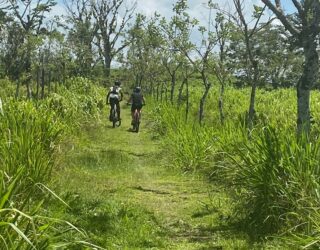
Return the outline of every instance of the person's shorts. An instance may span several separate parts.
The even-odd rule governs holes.
[[[112,108],[114,104],[119,105],[119,99],[117,98],[110,98],[109,101]]]
[[[142,104],[132,104],[131,108],[131,112],[134,112],[136,108],[137,109],[140,111],[142,108]]]

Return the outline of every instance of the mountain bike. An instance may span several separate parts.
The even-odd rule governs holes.
[[[133,129],[132,127],[133,132],[139,133],[137,132],[139,132],[140,120],[141,114],[138,109],[135,109],[133,119],[133,125],[132,123]]]
[[[113,128],[118,127],[121,125],[121,121],[118,116],[117,110],[117,106],[118,105],[114,104],[113,109],[111,113],[111,119],[110,119],[112,123],[112,126]]]

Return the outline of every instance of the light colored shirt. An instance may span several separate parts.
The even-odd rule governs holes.
[[[121,97],[120,91],[121,93],[121,89],[120,87],[116,87],[114,92],[114,86],[112,86],[111,88],[110,86],[110,91],[109,91],[110,93],[109,98],[117,98],[119,101]]]

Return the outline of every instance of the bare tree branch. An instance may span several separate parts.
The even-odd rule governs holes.
[[[289,31],[294,37],[298,37],[300,33],[298,29],[295,28],[294,23],[293,25],[285,15],[281,7],[281,5],[280,0],[277,0],[276,2],[276,6],[273,4],[272,4],[270,0],[262,0],[263,3],[268,6],[282,23],[285,27],[285,28],[289,30]]]

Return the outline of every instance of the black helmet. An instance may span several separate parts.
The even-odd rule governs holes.
[[[118,80],[117,80],[113,83],[117,86],[120,86],[121,84],[122,83]]]
[[[136,86],[138,87],[135,87],[135,92],[139,93],[141,91],[141,87],[140,86]]]

